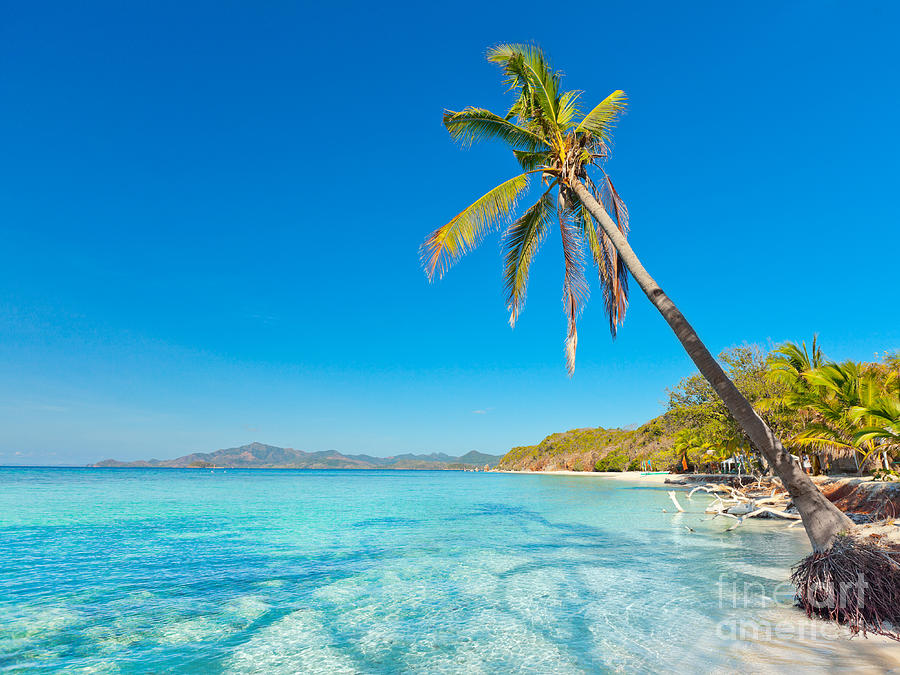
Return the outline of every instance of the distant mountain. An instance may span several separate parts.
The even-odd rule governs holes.
[[[479,451],[471,451],[455,460],[457,462],[482,466],[486,464],[493,468],[499,461],[496,456],[478,452]]]
[[[384,458],[361,455],[345,455],[336,451],[306,452],[290,448],[283,448],[254,442],[237,448],[224,449],[209,453],[196,453],[169,460],[152,459],[129,462],[108,459],[88,466],[97,467],[142,467],[185,468],[198,467],[255,468],[330,469],[454,469],[495,466],[501,457],[472,451],[460,457],[454,457],[441,453],[433,453],[425,455],[406,454]]]

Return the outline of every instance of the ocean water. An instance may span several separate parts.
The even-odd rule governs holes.
[[[598,478],[446,472],[395,472],[0,468],[0,672],[306,673],[713,672],[883,671],[900,667],[900,645],[848,637],[842,629],[807,619],[790,605],[789,566],[809,551],[802,531],[755,521],[729,533],[723,520],[705,521],[701,511],[708,498],[681,499],[691,513],[675,514],[665,488]]]

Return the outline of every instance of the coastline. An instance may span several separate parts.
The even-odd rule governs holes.
[[[548,475],[602,478],[630,482],[637,482],[654,485],[663,485],[667,479],[678,474],[664,473],[666,474],[654,473],[647,474],[637,471],[605,472],[560,470],[537,471],[517,470],[500,470],[494,469],[490,472],[523,475]],[[673,484],[673,488],[684,487]]]

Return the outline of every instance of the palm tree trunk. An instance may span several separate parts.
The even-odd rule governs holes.
[[[836,535],[852,526],[852,521],[828,500],[783,447],[778,439],[728,377],[683,315],[645,269],[623,235],[602,206],[578,178],[570,177],[569,184],[583,204],[597,221],[612,242],[630,273],[670,326],[702,375],[708,380],[753,444],[765,457],[769,464],[782,481],[799,512],[814,551],[819,552],[829,549]]]

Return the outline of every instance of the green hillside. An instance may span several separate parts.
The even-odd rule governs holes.
[[[615,471],[640,468],[641,461],[651,459],[655,466],[667,466],[675,459],[672,451],[674,431],[665,416],[661,416],[634,430],[595,428],[582,428],[551,434],[536,445],[512,448],[500,461],[497,468],[507,470],[535,470]]]
[[[900,353],[885,351],[880,362],[828,362],[814,339],[810,344],[783,343],[770,352],[750,344],[723,351],[718,357],[730,379],[792,453],[807,456],[813,472],[886,469],[900,447],[900,399]],[[684,378],[668,391],[667,412],[636,429],[583,428],[552,434],[536,445],[512,448],[501,460],[497,468],[509,470],[561,470],[594,471],[640,469],[642,461],[650,460],[654,469],[678,470],[682,467],[713,470],[717,464],[734,456],[747,467],[765,468],[761,458],[706,379],[696,373]]]

